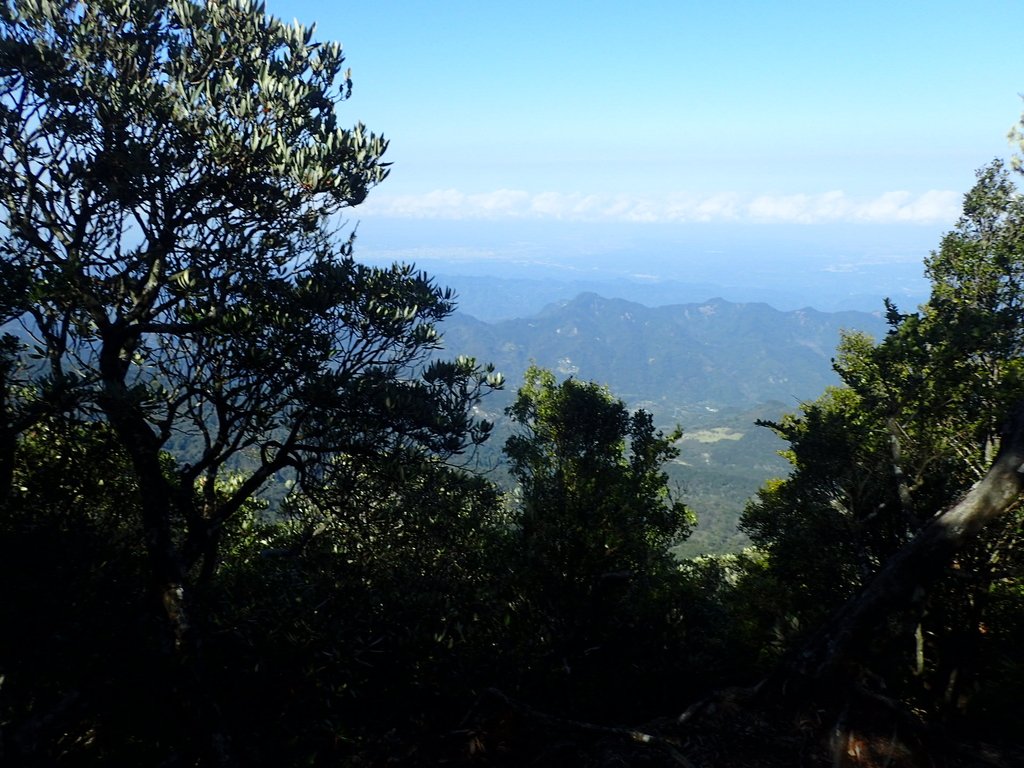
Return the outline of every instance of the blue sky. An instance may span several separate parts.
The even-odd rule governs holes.
[[[390,138],[391,175],[353,215],[370,252],[416,255],[456,247],[463,253],[502,257],[528,243],[533,252],[557,250],[571,229],[580,253],[586,253],[585,229],[593,224],[595,248],[615,224],[622,237],[686,244],[696,230],[722,229],[726,253],[730,229],[753,227],[767,250],[783,255],[790,243],[820,242],[822,254],[837,252],[829,228],[847,240],[846,257],[884,252],[894,227],[902,230],[890,258],[919,260],[953,222],[976,167],[1012,151],[1005,136],[1024,108],[1024,48],[1019,39],[1024,13],[1020,0],[959,2],[664,2],[505,2],[437,0],[347,3],[322,0],[268,0],[269,13],[318,24],[318,38],[342,41],[356,88],[342,114]],[[493,233],[488,244],[475,245],[468,222],[490,222],[492,233],[507,232],[518,246]],[[419,244],[414,224],[429,221]]]

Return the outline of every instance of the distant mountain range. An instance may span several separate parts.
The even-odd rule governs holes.
[[[457,312],[442,325],[446,347],[453,353],[472,355],[502,370],[513,391],[531,361],[560,373],[606,384],[615,395],[634,405],[646,404],[651,411],[672,411],[679,406],[734,407],[748,408],[772,401],[793,404],[817,397],[827,385],[839,383],[830,365],[842,329],[864,331],[878,338],[886,332],[882,316],[855,311],[827,313],[809,309],[783,312],[761,303],[732,303],[721,299],[653,308],[621,299],[607,299],[590,292],[555,303],[531,317],[488,323]]]
[[[774,284],[726,285],[727,276],[721,274],[717,281],[692,279],[688,280],[630,277],[611,279],[606,276],[588,278],[572,277],[553,271],[553,276],[541,277],[523,269],[521,276],[472,275],[439,273],[434,276],[439,285],[453,288],[457,292],[459,310],[488,323],[530,316],[540,311],[547,305],[586,292],[633,301],[648,307],[701,302],[715,295],[736,303],[765,303],[784,310],[795,309],[809,305],[826,312],[839,312],[849,310],[873,312],[883,307],[882,296],[889,295],[901,309],[913,308],[927,298],[927,292],[920,292],[917,285],[904,276],[892,275],[894,284],[888,291],[866,292],[860,283],[864,276],[851,274],[845,283],[835,274],[831,274],[832,282],[823,282],[820,274],[810,276],[822,283],[820,292],[806,286],[789,288]],[[746,279],[756,283],[759,275],[751,274]],[[841,289],[844,284],[850,288],[846,293]],[[741,282],[742,278],[737,276],[734,282]]]

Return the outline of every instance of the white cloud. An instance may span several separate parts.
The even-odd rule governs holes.
[[[735,221],[801,223],[848,222],[895,223],[953,223],[960,213],[960,194],[951,191],[931,190],[916,194],[905,191],[888,191],[872,197],[852,197],[839,190],[810,194],[744,196],[734,192],[705,196],[677,195],[660,198],[656,197],[549,192],[531,193],[521,190],[501,189],[490,192],[467,194],[452,188],[418,195],[392,195],[376,192],[359,209],[359,216],[463,220],[544,219],[579,221],[667,222],[712,222]]]
[[[465,198],[464,204],[469,210],[480,211],[486,215],[491,214],[502,216],[507,215],[518,216],[524,207],[528,206],[531,198],[529,194],[523,191],[502,189],[493,192],[480,194],[470,195]]]
[[[708,198],[687,203],[674,203],[669,206],[668,213],[673,219],[705,221],[724,220],[733,220],[739,218],[741,214],[741,202],[739,196],[735,194],[719,194]]]

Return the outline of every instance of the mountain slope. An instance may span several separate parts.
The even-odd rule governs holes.
[[[877,337],[886,332],[883,318],[860,312],[824,313],[809,309],[781,313],[765,304],[735,304],[717,298],[703,303],[652,308],[620,299],[607,299],[587,292],[571,300],[558,302],[533,317],[488,324],[457,313],[442,327],[447,348],[494,363],[514,387],[530,361],[562,373],[607,384],[616,395],[635,405],[650,403],[651,410],[663,411],[683,404],[716,407],[749,407],[775,400],[791,404],[818,396],[826,385],[838,383],[830,363],[841,329],[863,330]]]

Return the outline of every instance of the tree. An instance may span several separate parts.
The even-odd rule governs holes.
[[[310,28],[284,24],[247,0],[114,2],[5,0],[0,6],[0,221],[0,321],[20,323],[20,338],[8,336],[0,358],[3,452],[9,457],[20,435],[44,417],[107,422],[132,470],[139,494],[138,516],[149,564],[150,595],[165,617],[167,645],[196,656],[189,591],[215,572],[224,531],[263,487],[282,470],[292,472],[300,489],[326,482],[338,457],[450,456],[485,438],[490,426],[470,415],[477,396],[499,382],[469,359],[429,362],[440,341],[434,325],[453,310],[453,295],[410,267],[370,268],[353,260],[353,236],[342,236],[336,218],[387,176],[386,141],[362,127],[340,128],[337,108],[352,92],[340,45],[314,42]],[[238,481],[222,483],[227,473],[242,473]]]
[[[600,668],[610,678],[614,669],[638,679],[639,646],[661,649],[664,636],[678,620],[679,605],[666,607],[664,581],[676,575],[669,547],[686,536],[694,522],[692,513],[670,493],[663,465],[677,455],[678,430],[666,435],[655,429],[650,414],[640,409],[632,414],[602,386],[572,379],[557,383],[553,373],[533,366],[526,372],[524,383],[506,414],[523,430],[508,439],[505,446],[512,476],[518,484],[517,543],[524,612],[534,611],[532,628],[545,640],[540,651],[547,653],[547,669],[583,667]]]
[[[526,432],[509,437],[505,448],[521,497],[521,533],[536,558],[562,578],[589,591],[603,575],[624,572],[639,576],[671,560],[667,549],[687,534],[694,520],[683,503],[671,497],[662,465],[679,454],[673,444],[679,437],[678,431],[666,436],[654,428],[651,415],[642,409],[630,414],[624,403],[597,384],[568,379],[559,385],[551,372],[531,366],[508,414]]]
[[[890,333],[877,344],[860,335],[844,336],[835,365],[845,384],[771,427],[789,441],[793,472],[788,479],[766,487],[744,513],[743,524],[755,542],[766,550],[773,571],[790,590],[781,610],[794,613],[810,629],[851,600],[804,651],[800,667],[817,675],[852,661],[882,667],[888,682],[933,708],[963,708],[1000,629],[991,611],[996,595],[1021,578],[1019,485],[1014,474],[1019,465],[1022,323],[1020,288],[1024,266],[1024,204],[1000,162],[979,171],[977,185],[965,196],[963,217],[925,264],[933,285],[930,299],[917,313],[903,314],[888,303]]]

